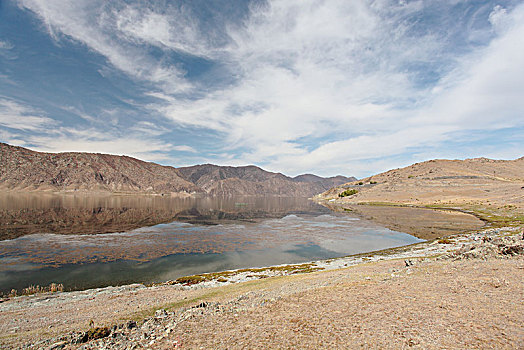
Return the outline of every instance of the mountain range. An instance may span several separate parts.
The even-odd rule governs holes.
[[[203,194],[217,196],[255,195],[262,196],[307,197],[323,192],[333,187],[357,179],[353,177],[340,176],[325,178],[310,174],[300,175],[294,178],[278,173],[269,172],[255,166],[230,167],[207,164],[176,168],[143,161],[130,157],[104,154],[68,152],[60,153],[46,153],[34,151],[21,147],[0,143],[0,190],[63,192],[93,192],[167,194],[178,196],[187,196],[193,194]]]

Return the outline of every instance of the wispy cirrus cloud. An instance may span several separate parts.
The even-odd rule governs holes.
[[[137,129],[133,129],[123,135],[113,128],[102,130],[95,128],[80,128],[63,126],[61,122],[44,116],[42,112],[26,104],[11,100],[0,98],[0,126],[9,130],[0,130],[0,139],[13,145],[22,146],[45,152],[87,152],[106,153],[118,155],[129,155],[140,159],[152,161],[177,161],[168,153],[174,150],[184,152],[196,152],[192,147],[181,144],[175,145],[171,143],[157,140],[154,137],[159,129],[157,126],[143,122],[139,124]],[[147,126],[153,131],[147,133]]]
[[[10,42],[6,41],[0,40],[0,50],[10,50],[14,47],[13,46]]]
[[[170,155],[170,151],[175,150],[185,152],[192,152],[193,150],[185,145],[178,145],[153,138],[149,135],[145,135],[137,133],[133,133],[126,135],[121,135],[112,131],[102,131],[90,128],[86,129],[80,129],[68,127],[59,127],[52,132],[24,135],[23,141],[13,135],[11,137],[12,143],[16,145],[27,147],[38,151],[47,152],[85,152],[100,153],[118,155],[125,155],[148,161],[178,163],[177,159]]]
[[[27,138],[26,146],[39,151],[48,152],[87,152],[129,156],[148,161],[154,161],[159,162],[166,161],[177,161],[169,155],[168,151],[176,147],[168,143],[151,139],[147,139],[130,136],[113,137],[115,135],[96,133],[93,137],[93,130],[70,130],[60,130],[57,134],[52,137],[48,135],[34,135]]]
[[[37,131],[47,127],[52,127],[55,123],[52,119],[42,116],[41,117],[42,112],[12,100],[0,98],[0,125],[11,129],[22,130]]]
[[[198,155],[216,163],[231,164],[257,163],[270,169],[294,174],[313,171],[326,175],[340,173],[363,175],[405,162],[421,160],[428,149],[439,148],[445,153],[447,144],[458,134],[467,138],[472,131],[489,133],[498,130],[524,127],[523,119],[524,44],[521,38],[524,31],[524,6],[517,1],[473,3],[450,1],[322,1],[278,0],[251,2],[246,12],[236,17],[210,1],[204,16],[192,3],[136,3],[125,1],[104,2],[96,1],[18,0],[21,8],[32,10],[43,22],[47,31],[62,44],[65,38],[81,43],[104,57],[110,65],[141,83],[146,100],[141,107],[150,114],[128,129],[157,141],[157,148],[193,153],[202,152],[190,137],[173,146],[168,140],[169,129],[210,130],[218,135],[214,151]],[[463,157],[472,151],[464,147]]]
[[[358,162],[403,154],[413,149],[427,147],[440,147],[456,132],[463,130],[492,130],[522,125],[522,90],[523,68],[521,35],[524,31],[521,6],[508,13],[495,5],[488,18],[492,22],[496,22],[487,45],[471,48],[466,54],[458,54],[444,44],[452,34],[419,33],[408,21],[410,16],[424,7],[422,3],[374,8],[355,2],[347,5],[336,2],[324,2],[311,7],[288,1],[276,2],[252,16],[241,32],[230,34],[236,40],[229,52],[242,75],[235,86],[208,95],[196,101],[169,100],[158,110],[178,123],[190,123],[199,127],[205,125],[226,132],[228,147],[248,150],[237,156],[236,162],[248,163],[255,158],[274,170],[284,169],[296,173],[317,169],[333,172],[341,168],[356,169]],[[314,137],[323,139],[319,145],[307,140]],[[437,77],[426,77],[427,71],[436,71]],[[413,65],[418,65],[419,69],[409,69]]]
[[[129,38],[124,31],[119,30],[119,24],[125,20],[126,15],[132,16],[131,12],[122,9],[124,2],[86,1],[32,0],[20,0],[19,5],[32,11],[41,18],[49,34],[58,41],[63,36],[70,38],[83,44],[102,55],[116,68],[137,79],[156,84],[167,92],[179,92],[190,88],[190,84],[182,78],[183,73],[174,65],[166,65],[155,59],[144,49],[136,46],[133,38]]]
[[[177,146],[173,146],[172,149],[176,151],[183,152],[197,153],[197,149],[196,151],[193,147],[186,145],[181,145]]]

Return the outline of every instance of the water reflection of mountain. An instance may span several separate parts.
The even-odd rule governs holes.
[[[307,199],[299,198],[252,198],[180,198],[144,196],[79,196],[40,194],[2,194],[0,198],[0,240],[11,239],[30,234],[41,233],[72,234],[91,234],[121,232],[143,227],[176,221],[203,224],[216,224],[228,221],[252,221],[265,218],[278,218],[293,213],[317,213],[323,210]]]

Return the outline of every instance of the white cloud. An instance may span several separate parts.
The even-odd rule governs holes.
[[[20,0],[21,4],[42,18],[53,35],[63,34],[80,42],[104,56],[117,68],[139,80],[155,84],[148,95],[159,100],[146,106],[154,113],[159,113],[178,126],[211,129],[223,136],[223,144],[218,145],[216,162],[235,163],[257,163],[275,170],[293,173],[316,171],[359,174],[356,168],[377,169],[390,163],[376,158],[397,156],[421,147],[439,147],[455,132],[471,130],[490,130],[523,126],[524,97],[524,41],[524,4],[509,11],[497,5],[483,21],[492,25],[493,39],[473,48],[449,49],[460,24],[439,25],[423,30],[417,28],[433,2],[341,0],[316,1],[274,0],[260,6],[253,6],[249,17],[242,23],[224,23],[228,43],[214,41],[212,34],[203,32],[189,9],[182,6],[159,9],[151,5],[129,5],[123,2],[104,3],[95,1]],[[181,98],[178,92],[195,92],[196,87],[179,66],[151,57],[146,49],[150,46],[213,60],[235,78],[224,88],[197,91],[199,97]],[[153,137],[162,135],[164,130],[144,121],[131,129]],[[168,146],[173,150],[194,152],[189,145]],[[484,30],[481,35],[469,33],[478,40],[488,40]],[[438,4],[446,10],[450,3],[443,2]]]
[[[350,53],[364,49],[355,38],[360,32],[352,33],[354,42],[346,46],[345,56],[359,58],[348,65],[348,70],[344,71],[344,58],[333,55],[312,56],[313,48],[305,51],[310,57],[300,54],[291,69],[283,69],[270,60],[255,60],[257,64],[270,66],[249,69],[250,77],[236,89],[226,92],[228,98],[219,98],[218,102],[226,100],[255,105],[258,99],[263,107],[258,111],[251,111],[231,120],[233,127],[229,137],[248,146],[252,142],[252,150],[242,155],[241,160],[264,159],[269,169],[284,169],[292,173],[300,173],[311,169],[336,170],[347,164],[347,171],[359,175],[355,161],[369,161],[376,164],[375,158],[399,155],[410,150],[431,145],[438,147],[455,131],[482,129],[486,131],[523,125],[524,97],[524,70],[523,16],[524,6],[520,6],[505,18],[505,30],[487,46],[463,57],[453,57],[458,63],[455,70],[443,78],[434,90],[440,92],[432,94],[425,90],[417,90],[399,67],[411,61],[413,56],[427,60],[439,45],[433,40],[419,46],[415,39],[402,38],[399,50],[407,53],[390,60],[386,53],[395,42],[384,43],[387,47],[377,54],[377,69],[367,71],[366,56]],[[252,44],[265,55],[284,52],[283,57],[293,57],[285,54],[286,47],[292,52],[299,52],[300,48],[293,48],[293,42],[303,46],[311,36],[303,38],[291,36],[289,45],[279,42],[289,37],[273,38],[269,27],[262,31],[267,46]],[[330,141],[311,151],[293,142],[307,136],[329,136],[330,131],[346,134],[341,141]],[[369,32],[364,28],[361,36],[368,45],[373,46],[385,40],[391,28],[386,21],[382,30]],[[199,102],[211,111],[222,108],[212,101]],[[405,101],[407,97],[414,102],[397,104],[395,100]],[[366,163],[366,174],[373,168]],[[274,39],[278,50],[267,47],[274,45]],[[327,57],[334,63],[321,61]],[[279,14],[287,12],[279,8]],[[334,42],[325,38],[322,42]]]
[[[402,117],[396,106],[410,104],[409,100],[420,98],[422,93],[413,87],[408,73],[402,71],[401,66],[412,60],[429,60],[438,46],[433,36],[410,37],[404,34],[409,29],[382,14],[383,8],[373,9],[364,2],[315,2],[309,5],[299,1],[273,1],[268,9],[257,10],[241,30],[229,33],[234,41],[227,50],[241,78],[235,87],[212,93],[198,101],[181,101],[170,99],[157,110],[180,124],[212,128],[227,134],[227,148],[243,148],[249,150],[240,158],[248,162],[264,162],[272,167],[314,169],[322,166],[319,162],[325,152],[309,153],[295,141],[305,137],[328,137],[333,132],[344,133],[353,146],[361,148],[359,141],[369,138],[362,136],[373,132],[379,137],[386,131],[394,133],[404,128],[397,120]],[[325,154],[330,160],[342,154],[350,158],[347,148],[333,156]],[[412,8],[398,8],[395,16],[401,16]],[[373,151],[369,147],[368,156]]]
[[[524,4],[506,16],[505,25],[506,29],[486,47],[462,58],[456,70],[446,77],[436,89],[438,92],[430,105],[420,110],[422,120],[457,126],[462,130],[473,129],[482,129],[486,131],[524,125],[523,115],[524,111],[524,84],[524,35]],[[500,8],[493,11],[500,13]]]
[[[10,42],[6,41],[0,40],[0,50],[10,50],[14,47]]]
[[[173,146],[172,149],[176,151],[183,152],[197,153],[197,152],[193,147],[186,145],[180,145],[178,146]]]
[[[109,3],[102,1],[78,0],[73,1],[51,0],[19,0],[20,6],[31,10],[43,20],[50,34],[58,41],[61,34],[73,39],[104,56],[115,67],[135,78],[158,84],[158,87],[170,92],[180,92],[190,88],[189,82],[183,78],[183,71],[172,65],[166,65],[150,56],[142,49],[123,39],[123,35],[119,33],[117,24],[123,15],[119,8],[124,4],[120,2]]]
[[[13,129],[33,131],[37,131],[47,127],[52,127],[55,123],[52,119],[38,115],[39,112],[30,107],[21,104],[11,100],[0,98],[0,126],[1,126]]]
[[[269,145],[284,145],[304,137],[329,135],[335,128],[357,134],[391,126],[385,119],[398,116],[393,107],[421,94],[411,86],[408,75],[398,71],[405,59],[424,60],[431,56],[436,46],[432,37],[411,38],[401,36],[407,29],[386,18],[363,2],[316,2],[309,4],[297,1],[274,1],[269,8],[256,9],[244,27],[236,28],[228,34],[235,40],[225,51],[232,62],[231,69],[241,77],[235,86],[211,93],[198,101],[182,101],[167,97],[164,105],[151,106],[179,124],[211,128],[226,134],[228,147],[270,149]],[[390,44],[386,42],[391,31],[396,36]],[[293,147],[282,147],[295,152]],[[399,12],[408,11],[402,7]]]
[[[199,32],[199,30],[188,9],[184,7],[177,8],[169,7],[160,12],[138,5],[130,5],[117,12],[115,16],[116,26],[120,35],[131,41],[137,41],[199,56],[205,56],[208,50],[205,39]]]
[[[21,135],[14,133],[8,132],[10,131],[0,129],[0,142],[3,142],[11,145],[20,146],[24,146],[25,142],[21,136]]]
[[[102,131],[97,129],[89,128],[57,127],[52,130],[43,130],[39,133],[21,134],[20,135],[4,132],[0,128],[0,136],[5,142],[16,145],[26,147],[43,152],[78,152],[101,153],[119,155],[125,155],[148,161],[163,162],[165,161],[172,162],[176,160],[168,153],[173,150],[177,150],[178,146],[174,146],[170,143],[157,140],[147,135],[142,135],[137,133],[133,133],[126,135],[120,135],[112,129]],[[191,151],[183,147],[182,151],[186,152]]]
[[[164,134],[169,130],[167,129],[159,126],[151,122],[147,121],[140,121],[130,128],[130,131],[141,135],[154,136],[158,136]]]
[[[283,43],[289,36],[272,37],[269,27],[262,30],[266,46],[255,45],[265,54],[284,52],[283,57],[294,57],[285,53],[285,47],[291,47],[291,52],[300,52],[291,70],[281,69],[269,59],[266,63],[272,67],[232,92],[228,100],[245,99],[252,86],[256,86],[248,99],[256,100],[256,96],[271,106],[257,113],[246,114],[233,120],[234,129],[247,144],[254,142],[254,151],[246,152],[244,158],[265,159],[270,169],[285,169],[293,174],[314,169],[339,169],[348,163],[348,172],[360,175],[354,168],[356,162],[403,154],[411,149],[433,145],[439,148],[451,133],[460,130],[492,130],[523,125],[524,99],[524,45],[522,33],[524,33],[524,6],[520,6],[504,18],[504,31],[498,30],[499,35],[486,47],[481,48],[468,55],[451,57],[458,63],[455,69],[438,84],[434,94],[415,88],[408,74],[401,69],[404,64],[421,60],[429,61],[432,54],[438,54],[439,43],[434,37],[405,38],[402,29],[395,28],[387,21],[380,21],[382,28],[368,30],[364,24],[361,31],[352,32],[349,44],[339,46],[347,48],[338,56],[326,49],[327,55],[314,55],[315,47],[308,48],[305,42],[315,35],[295,36],[295,28],[289,46]],[[329,132],[340,132],[346,135],[341,141],[330,141],[308,152],[302,146],[289,147],[289,143],[306,136],[329,136]],[[338,16],[350,18],[353,14],[366,19],[366,14],[339,11]],[[367,45],[372,46],[372,56],[358,54]],[[344,56],[357,58],[345,66]],[[377,68],[368,70],[368,58]],[[390,32],[394,33],[392,42],[386,42]],[[334,38],[325,38],[321,42],[333,43]],[[272,50],[273,38],[279,50]],[[401,36],[399,43],[394,40],[397,34]],[[270,151],[266,146],[265,141],[273,146]],[[294,48],[292,42],[304,46]],[[367,163],[366,174],[372,169]],[[392,49],[392,45],[399,45],[398,50]],[[333,21],[343,20],[335,15]],[[373,47],[383,45],[377,52]],[[287,13],[279,7],[279,13]],[[423,42],[429,38],[429,45]]]
[[[174,147],[172,145],[164,142],[132,137],[125,137],[115,138],[108,135],[97,135],[102,137],[92,138],[86,137],[88,133],[92,133],[92,130],[85,133],[75,132],[54,137],[48,136],[29,136],[27,139],[27,144],[31,144],[32,149],[44,152],[79,152],[100,153],[118,155],[125,155],[148,161],[154,161],[159,162],[167,160],[174,161],[166,152]]]
[[[185,145],[179,145],[175,146],[170,143],[157,140],[153,137],[163,130],[156,125],[145,122],[137,123],[137,129],[130,129],[123,137],[116,128],[107,128],[103,129],[75,127],[65,127],[58,121],[42,116],[42,112],[16,101],[0,98],[0,141],[19,146],[27,147],[44,152],[90,152],[132,156],[143,160],[160,162],[165,161],[171,162],[175,160],[169,155],[169,151],[190,152],[196,152],[192,147]]]
[[[493,9],[489,16],[489,21],[492,25],[494,30],[498,32],[505,30],[507,27],[509,17],[506,9],[499,5],[496,5]]]

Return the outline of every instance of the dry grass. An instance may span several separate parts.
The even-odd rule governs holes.
[[[303,264],[295,264],[258,268],[249,268],[230,271],[215,272],[181,277],[174,281],[170,281],[161,284],[171,285],[175,284],[190,285],[197,284],[202,282],[211,281],[226,282],[233,276],[244,273],[250,273],[249,277],[260,278],[265,278],[269,276],[263,273],[274,273],[293,274],[308,273],[324,269],[316,266],[314,263],[305,263]]]
[[[178,325],[173,337],[181,337],[187,348],[264,348],[269,344],[276,348],[377,348],[394,349],[411,347],[429,349],[497,348],[502,349],[515,349],[524,347],[524,335],[521,325],[524,321],[523,296],[520,274],[524,262],[521,258],[511,259],[501,259],[436,262],[398,270],[394,278],[388,273],[394,262],[383,262],[336,271],[322,272],[298,283],[310,283],[318,286],[285,294],[275,302],[257,306],[236,314],[229,313],[209,314],[193,318]],[[287,288],[292,290],[295,282],[291,280]],[[327,283],[324,288],[320,282]]]
[[[8,297],[15,297],[19,295],[31,295],[36,294],[43,293],[47,293],[52,292],[50,293],[60,292],[64,291],[64,287],[63,284],[51,283],[51,284],[47,286],[31,285],[29,287],[23,288],[20,294],[18,292],[16,289],[12,289],[10,293],[9,292]]]

